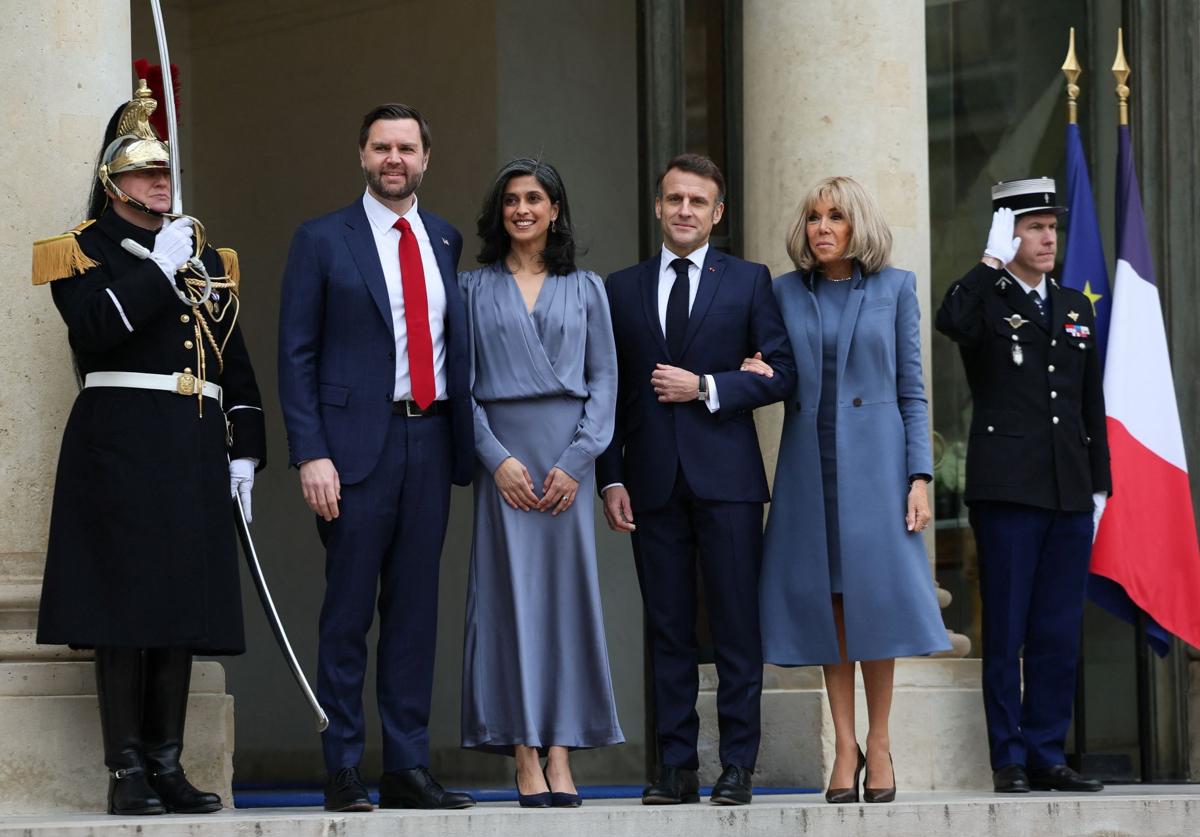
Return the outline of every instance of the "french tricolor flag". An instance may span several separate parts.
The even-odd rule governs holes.
[[[1118,584],[1133,603],[1169,632],[1196,647],[1200,644],[1200,556],[1182,435],[1162,313],[1149,252],[1139,186],[1133,164],[1129,125],[1119,126],[1117,217],[1117,256],[1104,380],[1113,492],[1101,514],[1092,557],[1091,572]]]

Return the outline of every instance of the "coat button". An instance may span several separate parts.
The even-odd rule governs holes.
[[[1057,398],[1057,392],[1055,391],[1051,391],[1049,396],[1053,399]]]
[[[853,399],[852,403],[854,407],[860,407],[862,404],[862,400],[859,396]]]
[[[1059,417],[1055,416],[1053,417],[1052,418],[1052,423],[1057,425],[1059,422]]]
[[[1057,342],[1055,338],[1050,341],[1050,347],[1055,347]]]
[[[1013,334],[1011,337],[1012,341],[1017,342],[1019,339],[1017,335]]]
[[[180,322],[185,324],[190,322],[190,316],[187,314],[180,314]]]
[[[186,349],[192,349],[194,346],[193,341],[189,340],[185,340],[183,343],[183,347]]]
[[[1053,373],[1055,370],[1055,366],[1052,364],[1048,366],[1048,372]]]
[[[994,431],[994,426],[989,425],[987,428],[987,432],[989,433],[993,433]]]

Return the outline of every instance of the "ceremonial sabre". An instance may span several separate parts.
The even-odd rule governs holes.
[[[328,717],[319,704],[298,662],[276,609],[258,558],[240,497],[235,492],[234,507],[236,526],[248,566],[271,629],[287,661],[292,674],[316,717],[318,731],[324,731],[329,725]],[[165,101],[168,130],[169,161],[172,185],[172,216],[182,215],[182,183],[180,175],[180,155],[174,85],[160,0],[150,0],[163,76],[163,97]],[[206,288],[203,298],[191,304],[197,306],[207,300],[212,290],[211,282],[200,260],[199,248],[188,266],[199,270],[206,281]]]

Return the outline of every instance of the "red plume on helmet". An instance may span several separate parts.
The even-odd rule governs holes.
[[[137,77],[146,79],[153,97],[160,105],[150,117],[150,122],[160,138],[164,140],[168,139],[167,115],[164,97],[163,75],[161,65],[157,64],[151,64],[145,59],[139,58],[132,63]],[[178,65],[171,64],[172,85],[174,93],[177,118],[181,111],[180,102],[180,86]]]

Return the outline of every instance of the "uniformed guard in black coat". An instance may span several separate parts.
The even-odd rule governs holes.
[[[37,642],[95,649],[105,760],[110,770],[110,814],[205,813],[221,809],[219,796],[195,790],[186,780],[179,762],[193,654],[237,654],[245,650],[231,491],[239,491],[247,509],[255,468],[265,465],[265,435],[260,396],[240,329],[235,254],[201,247],[202,271],[180,269],[195,252],[193,219],[164,219],[172,195],[167,150],[145,121],[154,104],[143,84],[138,97],[118,110],[109,124],[88,222],[65,235],[34,244],[34,283],[51,282],[54,301],[64,320],[82,385],[65,428],[58,468],[38,626]],[[204,271],[214,280],[211,298],[201,303]],[[127,239],[144,248],[144,260],[121,245]]]
[[[935,319],[937,328],[959,344],[973,401],[965,495],[978,549],[983,607],[983,689],[996,791],[1023,792],[1032,789],[1101,790],[1101,783],[1080,776],[1065,765],[1064,743],[1071,716],[1096,498],[1111,491],[1103,396],[1093,309],[1087,297],[1048,276],[1056,257],[1058,208],[1053,180],[1042,178],[998,184],[993,190],[994,218],[983,260],[950,288]]]

